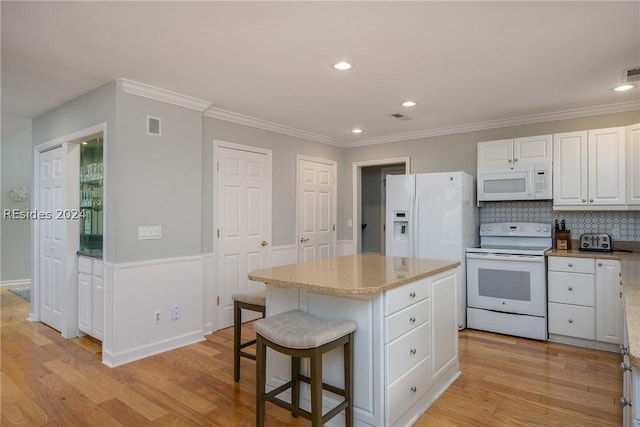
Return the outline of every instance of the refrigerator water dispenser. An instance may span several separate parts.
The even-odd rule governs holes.
[[[408,212],[404,211],[395,211],[393,217],[393,240],[400,241],[409,241],[409,221]]]

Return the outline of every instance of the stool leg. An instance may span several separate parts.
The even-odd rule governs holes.
[[[312,427],[320,427],[323,425],[322,418],[322,413],[323,409],[322,404],[322,385],[323,381],[322,376],[322,353],[315,348],[311,353],[310,361],[311,369],[310,375],[311,377],[311,417]]]
[[[258,333],[256,339],[256,427],[263,427],[265,423],[265,403],[264,396],[266,385],[266,348],[263,343],[262,338]]]
[[[234,301],[234,381],[239,383],[240,377],[240,356],[241,334],[242,321],[241,320],[241,310],[237,301]]]
[[[291,404],[299,409],[299,382],[298,378],[300,371],[300,358],[292,356],[291,361],[291,376],[293,384],[291,390]],[[297,417],[298,415],[292,412],[292,416]]]
[[[344,346],[344,387],[345,393],[344,398],[348,403],[345,409],[345,423],[346,427],[351,427],[353,424],[353,414],[352,393],[353,379],[352,375],[353,369],[353,360],[352,347],[353,333],[349,335],[349,339]]]

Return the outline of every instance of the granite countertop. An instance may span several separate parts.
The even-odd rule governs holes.
[[[628,334],[630,359],[633,366],[640,367],[640,253],[634,253],[614,252],[610,253],[602,252],[585,252],[574,249],[570,250],[559,250],[553,249],[544,253],[548,256],[574,257],[585,258],[612,259],[620,260],[621,262],[623,284],[624,306],[626,325]]]
[[[78,251],[77,250],[77,255],[80,256],[89,257],[98,259],[102,259],[103,255],[103,253],[102,249],[82,249]]]
[[[249,274],[249,279],[281,287],[297,288],[330,294],[351,295],[376,294],[459,266],[460,262],[371,255],[358,254],[347,256],[331,258],[319,261],[268,268],[254,271]]]

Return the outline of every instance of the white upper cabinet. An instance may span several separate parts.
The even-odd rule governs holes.
[[[478,167],[506,165],[517,163],[529,163],[552,160],[552,135],[538,136],[482,142],[478,143]]]
[[[640,123],[626,127],[627,151],[626,155],[627,161],[627,205],[640,206]]]
[[[553,170],[554,174],[554,209],[626,209],[626,192],[625,127],[620,127],[612,128],[556,134],[553,138],[554,162]]]

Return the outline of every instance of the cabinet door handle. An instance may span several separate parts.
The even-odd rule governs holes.
[[[510,159],[508,159],[508,163],[512,163],[512,160]]]
[[[589,201],[590,203],[594,203],[592,202],[595,200],[591,199]]]
[[[622,407],[631,406],[633,406],[632,405],[631,401],[627,400],[624,396],[620,398],[620,404]]]
[[[582,202],[585,203],[586,203],[586,199],[582,199]]]
[[[620,353],[624,356],[629,354],[629,352],[628,348],[621,344],[620,347]]]
[[[568,287],[568,290],[571,291],[573,290],[573,287],[569,286],[571,287]]]
[[[415,355],[417,351],[415,348],[413,348],[410,350],[410,354],[412,355]]]
[[[603,265],[603,263],[602,262],[598,262],[597,266],[598,265],[600,267],[604,266]]]
[[[412,318],[411,316],[409,320],[410,322],[411,323],[415,323],[416,319],[416,318],[412,316]]]
[[[571,325],[574,321],[573,319],[569,319],[568,321]]]
[[[573,267],[573,264],[572,263],[568,263],[568,267]]]
[[[410,389],[411,391],[415,393],[417,391],[417,387],[416,386],[412,386]]]
[[[516,157],[514,160],[514,164],[516,162],[518,162],[518,160]]]
[[[408,295],[412,298],[415,298],[416,295],[415,292],[412,292]]]

